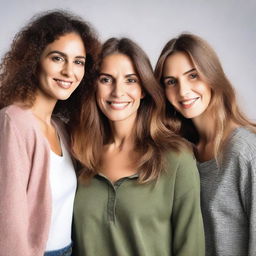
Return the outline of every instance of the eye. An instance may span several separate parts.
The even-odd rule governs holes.
[[[54,55],[54,56],[51,57],[51,59],[55,62],[59,62],[64,61],[64,58],[63,57]]]
[[[195,79],[199,77],[197,73],[192,73],[190,74],[189,75],[190,80],[191,79]]]
[[[82,66],[85,66],[85,61],[79,60],[75,60],[74,63]]]
[[[172,78],[168,79],[165,79],[164,83],[166,87],[168,86],[172,86],[171,87],[176,85],[177,81],[176,79]]]
[[[127,81],[129,83],[137,83],[138,79],[134,78],[128,78]]]
[[[109,77],[105,76],[100,76],[98,79],[99,82],[105,84],[113,82],[111,81],[113,80]]]

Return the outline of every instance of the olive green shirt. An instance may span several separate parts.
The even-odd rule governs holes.
[[[169,153],[167,157],[166,171],[163,172],[157,181],[139,185],[137,181],[138,175],[123,178],[117,181],[113,184],[107,178],[102,175],[97,175],[87,184],[79,183],[74,207],[74,256],[169,256],[173,255],[178,256],[201,256],[205,255],[204,235],[202,218],[200,208],[200,200],[199,177],[195,161],[191,154],[185,153]]]

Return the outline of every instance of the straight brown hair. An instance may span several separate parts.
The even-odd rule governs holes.
[[[217,159],[224,146],[224,135],[229,122],[232,121],[237,124],[249,128],[251,131],[256,132],[256,124],[252,123],[241,111],[238,106],[234,89],[225,74],[216,53],[210,45],[204,40],[198,36],[191,34],[182,34],[175,38],[170,40],[164,47],[157,62],[155,70],[155,76],[164,89],[164,84],[162,80],[164,66],[167,58],[172,54],[176,52],[184,52],[189,56],[197,71],[201,79],[210,86],[212,94],[211,97],[211,101],[207,110],[214,120],[215,125],[213,128],[215,131],[214,154]],[[191,120],[184,118],[181,114],[177,113],[172,105],[167,100],[166,116],[170,127],[175,127],[177,132],[191,142],[196,143],[199,141],[199,135]]]
[[[166,128],[163,121],[165,110],[165,104],[163,90],[155,78],[149,59],[141,48],[135,43],[129,39],[125,38],[118,39],[116,38],[111,38],[104,43],[99,59],[97,72],[100,73],[101,64],[105,57],[116,53],[123,54],[129,57],[133,64],[141,83],[142,89],[145,95],[140,104],[137,115],[135,126],[135,142],[134,149],[140,156],[137,165],[137,169],[139,173],[139,178],[138,182],[143,183],[148,182],[152,180],[157,179],[164,168],[164,154],[170,150],[178,151],[186,144],[183,139]],[[94,86],[88,89],[87,93],[84,98],[84,102],[79,113],[79,120],[78,125],[73,126],[72,138],[73,150],[75,155],[85,167],[82,177],[83,176],[86,180],[96,174],[100,167],[100,159],[102,154],[103,146],[112,141],[112,133],[108,120],[97,106],[95,96],[97,88],[97,84],[95,80]]]

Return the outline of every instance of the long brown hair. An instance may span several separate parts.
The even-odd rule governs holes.
[[[156,179],[160,174],[163,169],[164,164],[164,160],[163,156],[166,151],[171,150],[178,151],[184,143],[180,137],[171,132],[164,126],[163,121],[165,105],[163,98],[163,91],[160,85],[156,82],[150,62],[143,50],[135,43],[129,39],[125,38],[120,39],[112,38],[105,42],[103,46],[98,65],[98,73],[100,72],[101,64],[105,57],[117,53],[124,54],[130,58],[139,77],[143,91],[145,95],[141,101],[137,116],[135,131],[135,150],[140,154],[139,161],[136,166],[139,172],[139,182],[142,183]],[[75,155],[86,167],[82,177],[88,178],[96,174],[99,167],[103,146],[112,140],[112,132],[110,128],[109,122],[98,107],[96,101],[95,96],[97,88],[97,83],[95,82],[93,87],[89,88],[87,93],[84,97],[84,102],[81,108],[79,124],[74,124],[72,128],[73,134],[72,138],[73,144],[73,150]]]
[[[214,150],[214,154],[216,158],[223,149],[224,143],[224,135],[230,121],[232,121],[238,125],[247,127],[255,132],[256,130],[256,124],[252,123],[241,111],[238,106],[234,89],[224,73],[220,62],[215,52],[207,42],[198,36],[191,34],[183,34],[169,41],[164,47],[157,62],[155,70],[155,76],[164,88],[164,84],[162,80],[164,65],[167,58],[172,54],[176,52],[183,52],[188,55],[195,66],[201,79],[210,86],[212,94],[211,97],[211,101],[207,110],[211,115],[215,122],[215,127],[213,127],[215,133]],[[167,100],[166,116],[171,127],[176,127],[176,131],[191,142],[196,143],[199,141],[199,135],[191,120],[184,118],[181,114],[177,113],[172,105]]]
[[[50,44],[61,36],[72,32],[77,33],[81,38],[86,49],[86,55],[85,74],[79,86],[74,93],[70,96],[68,100],[62,101],[58,101],[53,112],[68,119],[72,114],[72,112],[76,111],[80,97],[88,83],[91,81],[95,73],[94,68],[97,56],[100,48],[100,44],[97,38],[97,35],[92,26],[81,18],[71,13],[60,10],[41,12],[40,14],[34,16],[28,24],[17,33],[12,43],[10,50],[6,53],[0,66],[0,109],[17,101],[26,103],[29,107],[33,105],[36,91],[39,85],[38,78],[38,73],[40,58],[42,53],[48,44]]]

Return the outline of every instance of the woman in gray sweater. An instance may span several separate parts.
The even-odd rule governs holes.
[[[237,104],[234,90],[225,75],[215,52],[204,40],[197,36],[189,34],[181,34],[180,36],[169,41],[164,48],[157,63],[155,73],[157,78],[165,89],[168,104],[166,112],[167,122],[175,126],[177,132],[194,144],[194,149],[198,164],[201,182],[201,198],[206,240],[206,256],[231,256],[256,255],[256,225],[255,221],[256,215],[256,125],[248,120],[240,111]]]

